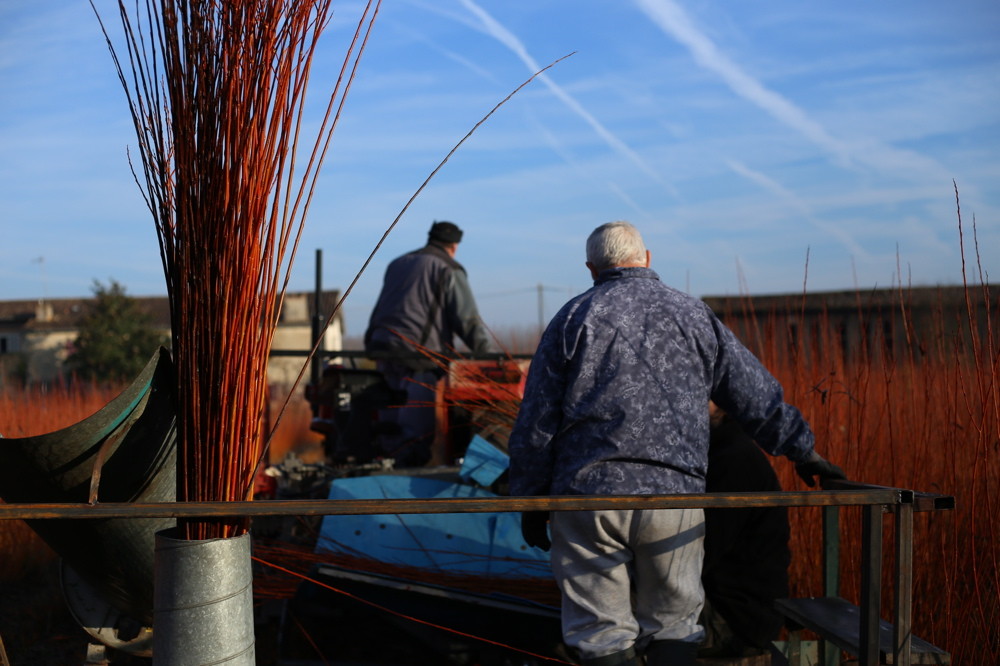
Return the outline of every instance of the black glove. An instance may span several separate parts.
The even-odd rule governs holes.
[[[807,459],[796,463],[795,468],[798,474],[809,487],[814,487],[816,484],[813,477],[818,476],[822,485],[823,480],[832,479],[847,479],[846,475],[840,467],[826,460],[814,450]]]
[[[528,545],[539,548],[547,552],[550,548],[551,544],[548,534],[547,527],[549,516],[549,511],[529,511],[521,513],[521,529],[524,540]]]

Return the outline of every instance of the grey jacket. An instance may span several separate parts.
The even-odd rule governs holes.
[[[413,350],[418,346],[434,352],[449,353],[453,348],[456,334],[474,353],[487,351],[490,347],[485,328],[480,318],[468,281],[465,269],[449,255],[446,250],[432,241],[423,248],[404,255],[392,261],[387,268],[381,293],[372,313],[365,337],[365,351]]]
[[[740,423],[767,452],[797,461],[808,457],[814,447],[813,434],[798,410],[784,401],[781,385],[717,318],[704,303],[663,284],[654,271],[646,268],[620,268],[602,272],[591,289],[567,303],[547,327],[530,367],[523,401],[509,441],[511,495],[608,494],[663,494],[704,492],[709,438],[708,405],[710,398]]]

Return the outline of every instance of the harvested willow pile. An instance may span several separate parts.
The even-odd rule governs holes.
[[[302,169],[298,159],[307,82],[319,39],[332,17],[331,0],[163,0],[136,4],[134,12],[119,2],[124,48],[115,47],[106,27],[105,35],[126,95],[137,135],[142,166],[140,184],[158,234],[171,312],[172,344],[178,398],[178,501],[224,501],[249,499],[254,473],[264,455],[261,416],[266,400],[266,366],[293,259],[319,171],[380,4],[368,1]],[[181,521],[186,539],[235,536],[246,532],[246,520],[220,522]]]

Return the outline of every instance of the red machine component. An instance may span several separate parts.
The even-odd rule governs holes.
[[[512,401],[520,401],[523,396],[525,381],[530,361],[525,359],[471,360],[458,359],[450,362],[443,397],[449,402],[477,401],[486,403]]]
[[[436,394],[436,423],[435,440],[432,446],[431,464],[447,464],[462,455],[473,434],[485,435],[496,445],[505,448],[507,436],[524,393],[525,382],[530,361],[526,359],[507,359],[473,360],[458,359],[450,362],[447,374],[438,383]]]
[[[446,373],[437,384],[435,395],[436,425],[431,464],[450,464],[463,454],[473,434],[486,430],[492,432],[509,430],[523,394],[529,359],[502,358],[486,360],[455,359],[450,361]],[[324,435],[327,455],[331,462],[366,462],[376,456],[375,438],[386,425],[378,420],[379,411],[392,406],[402,406],[406,398],[390,390],[378,370],[329,365],[325,368],[319,385],[306,387],[306,396],[315,408],[311,429]],[[505,435],[499,437],[505,445]]]

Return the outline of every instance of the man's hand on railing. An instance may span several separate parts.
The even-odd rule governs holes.
[[[549,511],[526,511],[521,514],[521,523],[522,535],[526,543],[531,546],[547,551],[551,549],[551,543],[548,535],[547,526],[549,515]]]
[[[846,475],[840,467],[826,460],[814,450],[813,450],[808,459],[796,463],[795,468],[797,473],[809,487],[814,487],[816,483],[813,477],[819,477],[821,485],[824,480],[831,479],[847,479]]]

